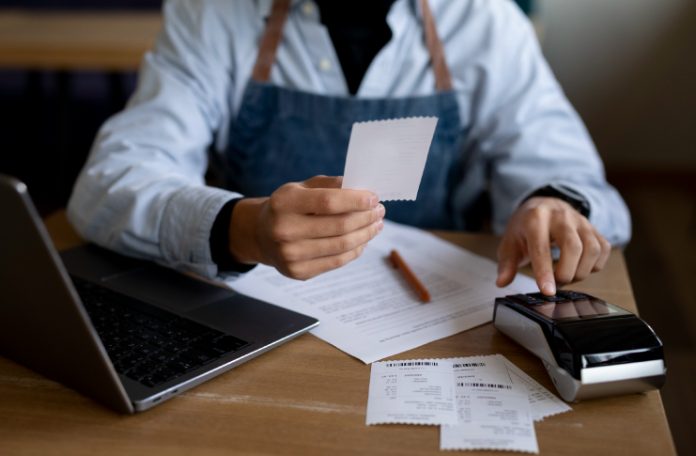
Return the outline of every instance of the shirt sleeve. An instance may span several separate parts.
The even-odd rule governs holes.
[[[548,185],[560,186],[571,189],[584,197],[589,204],[590,221],[613,245],[621,245],[630,241],[631,225],[628,209],[618,192],[606,181],[603,165],[594,145],[582,121],[567,99],[542,54],[530,22],[510,1],[486,2],[493,15],[487,41],[494,56],[485,70],[479,90],[478,110],[473,117],[470,145],[478,150],[484,160],[492,206],[492,219],[494,230],[501,234],[514,210],[535,190]]]
[[[241,195],[205,185],[204,176],[207,166],[207,150],[225,114],[231,82],[232,61],[228,36],[210,2],[177,1],[167,1],[164,7],[164,27],[152,52],[146,54],[140,72],[137,90],[125,110],[109,119],[100,130],[86,164],[78,178],[68,205],[68,217],[81,235],[91,241],[124,254],[156,261],[175,268],[193,272],[208,277],[215,277],[219,271],[212,259],[209,240],[214,221],[225,203]]]

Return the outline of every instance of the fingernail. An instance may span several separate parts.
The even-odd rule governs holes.
[[[370,208],[374,208],[379,202],[379,200],[377,196],[376,195],[372,195],[369,199],[369,206]]]
[[[373,209],[377,215],[382,216],[385,214],[385,209],[384,205],[380,204],[379,204]]]
[[[377,225],[378,232],[381,232],[384,227],[384,223],[383,221],[379,221]]]
[[[556,289],[555,285],[551,282],[544,282],[541,287],[542,294],[543,293],[547,295],[555,295],[556,293]]]

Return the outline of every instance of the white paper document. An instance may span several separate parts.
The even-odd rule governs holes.
[[[421,180],[437,122],[437,117],[411,117],[405,118],[353,123],[349,142],[343,180],[343,188],[367,189],[376,193],[382,201],[397,200],[415,200]]]
[[[491,260],[475,255],[422,230],[386,221],[384,229],[367,247],[360,258],[343,267],[306,281],[297,281],[283,276],[274,269],[261,265],[238,280],[229,283],[230,287],[240,292],[317,318],[321,323],[311,333],[366,363],[372,362],[460,332],[491,321],[496,296],[533,291],[536,286],[534,280],[520,274],[510,286],[502,289],[495,287],[497,265]],[[433,301],[427,304],[422,303],[398,270],[392,268],[387,257],[392,248],[397,250],[429,290]]]
[[[457,404],[459,423],[453,426],[442,426],[440,434],[440,450],[469,450],[478,449],[507,450],[538,453],[538,446],[526,388],[520,383],[514,383],[501,355],[452,359],[456,387],[455,392]]]
[[[433,425],[456,424],[458,420],[454,394],[454,385],[452,377],[452,363],[447,360],[403,360],[373,363],[371,373],[367,411],[367,425],[391,423]]]

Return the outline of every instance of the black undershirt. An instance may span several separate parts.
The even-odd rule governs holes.
[[[345,77],[350,94],[355,95],[368,68],[376,55],[388,42],[392,36],[391,30],[386,21],[386,17],[390,8],[395,0],[315,0],[319,8],[321,21],[327,28]]]
[[[386,21],[387,13],[395,0],[315,0],[320,12],[321,22],[327,28],[340,63],[351,95],[355,95],[369,66],[376,55],[392,37],[391,31]],[[229,250],[229,226],[232,212],[239,199],[234,199],[225,204],[214,221],[209,240],[212,259],[218,266],[220,270],[226,271],[245,272],[251,269],[253,265],[245,265],[235,261]]]

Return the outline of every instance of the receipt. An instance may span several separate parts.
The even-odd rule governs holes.
[[[371,190],[379,196],[382,201],[397,200],[415,200],[424,170],[427,157],[437,123],[437,117],[410,117],[406,118],[353,123],[349,142],[343,180],[343,188],[354,188]]]
[[[394,423],[431,425],[456,424],[458,420],[455,404],[452,363],[446,360],[401,360],[395,361],[377,362],[372,364],[368,401],[366,425]]]
[[[533,379],[511,362],[503,357],[507,369],[511,376],[513,382],[520,383],[527,389],[529,402],[531,407],[532,416],[535,421],[540,421],[549,416],[571,411],[573,409],[556,396]]]
[[[462,358],[452,360],[456,385],[456,394],[459,424],[455,426],[442,426],[440,434],[440,450],[462,450],[479,449],[508,450],[538,453],[538,447],[527,392],[521,383],[515,383],[509,374],[502,355]]]
[[[367,424],[401,423],[410,424],[440,424],[440,450],[502,450],[539,453],[533,422],[548,416],[572,410],[566,404],[530,377],[502,355],[489,355],[458,358],[373,362],[372,367],[367,412]]]

